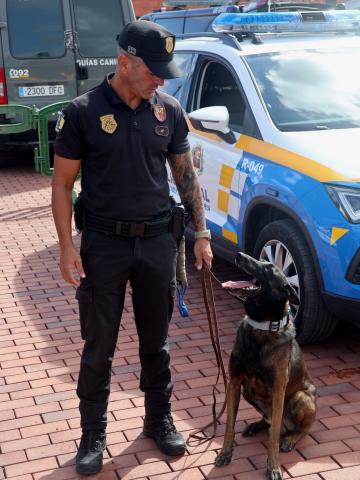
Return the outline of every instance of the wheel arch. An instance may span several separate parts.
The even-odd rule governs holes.
[[[274,221],[284,219],[289,219],[293,221],[299,229],[305,240],[310,251],[315,268],[316,275],[320,291],[323,291],[323,282],[318,259],[313,242],[301,218],[292,210],[283,204],[273,199],[266,197],[258,197],[251,201],[247,207],[244,217],[243,223],[242,240],[243,251],[252,255],[257,237],[264,226]]]

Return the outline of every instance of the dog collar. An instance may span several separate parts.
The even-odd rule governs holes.
[[[281,320],[275,321],[258,322],[248,317],[245,317],[245,322],[255,329],[257,329],[265,331],[269,331],[274,333],[278,332],[282,330],[288,325],[290,321],[290,316],[288,312]]]

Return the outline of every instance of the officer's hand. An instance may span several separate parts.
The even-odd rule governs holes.
[[[82,261],[80,255],[78,251],[75,247],[67,247],[62,249],[60,255],[60,270],[62,274],[63,278],[66,282],[78,287],[80,284],[80,282],[77,275],[78,275],[82,278],[85,278],[85,273],[83,268]]]
[[[204,263],[210,270],[211,267],[213,256],[209,240],[205,238],[198,238],[195,242],[194,246],[195,264],[197,270],[201,270]]]

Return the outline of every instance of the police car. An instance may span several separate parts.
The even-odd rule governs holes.
[[[201,184],[208,227],[212,233],[214,251],[233,261],[236,250],[242,250],[258,258],[271,261],[282,269],[300,297],[300,305],[292,305],[292,315],[296,323],[299,341],[308,342],[324,338],[333,332],[339,318],[359,322],[360,318],[360,90],[357,71],[360,60],[360,12],[343,10],[318,12],[238,13],[222,13],[213,22],[214,33],[203,33],[200,37],[186,36],[176,42],[176,62],[182,73],[182,78],[167,81],[164,89],[178,99],[188,115],[193,162]],[[169,172],[170,191],[176,195],[176,188]]]

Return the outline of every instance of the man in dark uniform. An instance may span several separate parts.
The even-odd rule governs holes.
[[[83,432],[76,460],[77,471],[81,474],[96,474],[102,466],[112,361],[122,313],[127,281],[131,284],[135,321],[139,338],[139,353],[141,364],[140,387],[145,394],[144,434],[154,439],[162,452],[169,455],[179,455],[185,452],[185,442],[173,424],[170,400],[172,385],[169,365],[168,326],[172,313],[175,290],[175,274],[177,243],[174,233],[166,167],[168,161],[182,201],[189,205],[196,238],[194,248],[196,267],[211,266],[212,256],[199,183],[193,167],[187,136],[187,126],[181,107],[174,98],[156,90],[167,79],[179,76],[173,57],[175,37],[159,25],[146,21],[136,21],[127,25],[118,37],[120,49],[115,74],[111,74],[97,87],[72,101],[59,117],[56,143],[52,201],[54,218],[60,243],[60,269],[65,281],[78,287],[76,294],[79,304],[81,331],[85,344],[82,354],[77,392],[80,400],[81,427]],[[82,174],[80,194],[83,226],[80,254],[73,244],[71,230],[72,204],[70,195],[81,165]]]

